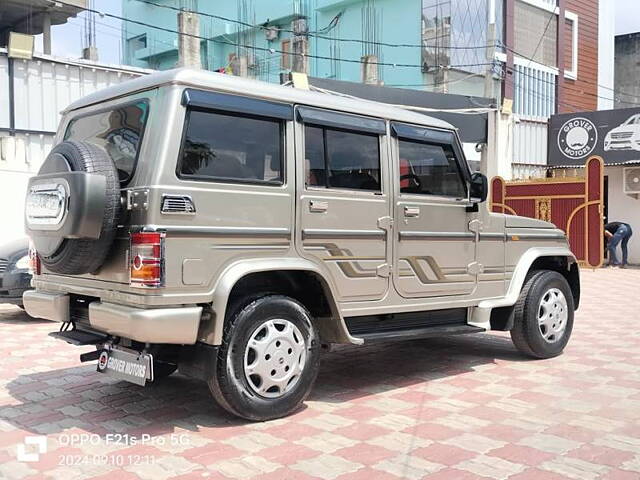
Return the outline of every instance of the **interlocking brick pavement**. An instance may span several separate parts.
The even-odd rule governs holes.
[[[31,479],[183,479],[418,479],[640,479],[640,366],[639,299],[640,270],[609,269],[583,272],[583,303],[577,314],[572,339],[562,357],[535,362],[518,355],[506,334],[496,333],[355,347],[341,347],[324,355],[319,379],[304,409],[288,418],[264,423],[248,423],[229,416],[212,402],[206,385],[177,374],[157,385],[143,388],[96,374],[94,365],[79,364],[78,355],[90,349],[73,347],[47,336],[58,325],[31,319],[16,307],[0,307],[0,478]],[[19,461],[18,450],[28,437],[46,435],[48,449],[34,462]],[[25,453],[36,452],[33,445],[25,447]]]

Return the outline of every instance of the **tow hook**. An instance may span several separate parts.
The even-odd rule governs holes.
[[[94,350],[96,351],[87,352],[80,355],[80,362],[83,363],[98,360],[101,350]]]
[[[111,350],[113,345],[113,338],[109,337],[108,341],[104,343],[95,345],[96,349],[95,351],[87,352],[80,355],[80,362],[83,363],[98,360],[102,351],[105,350]]]

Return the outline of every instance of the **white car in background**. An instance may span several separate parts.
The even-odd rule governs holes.
[[[625,122],[608,132],[604,141],[604,151],[617,150],[631,150],[640,151],[640,114],[635,114],[627,119]]]

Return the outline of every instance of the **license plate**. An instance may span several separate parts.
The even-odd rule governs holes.
[[[145,353],[130,352],[118,349],[105,350],[101,351],[98,360],[97,371],[108,375],[114,378],[131,382],[143,386],[149,381],[153,381],[153,358],[151,354]]]

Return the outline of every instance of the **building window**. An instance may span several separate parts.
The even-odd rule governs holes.
[[[542,65],[549,67],[557,68],[557,42],[558,18],[556,9],[546,10],[532,5],[521,0],[517,0],[515,4],[514,17],[514,48],[519,55]]]
[[[378,135],[312,126],[305,126],[305,146],[306,180],[307,186],[359,190],[380,191],[380,162],[379,139]]]
[[[128,39],[129,52],[132,54],[142,49],[147,48],[147,34],[143,34],[138,36]]]
[[[530,66],[528,60],[516,57],[513,76],[514,82],[514,97],[513,112],[520,116],[544,119],[556,113],[556,96],[557,72],[550,68],[539,66]]]
[[[281,52],[282,50],[281,59],[281,68],[284,70],[290,70],[291,68],[290,49],[291,43],[289,39],[281,41]]]
[[[579,30],[578,15],[572,12],[565,11],[565,21],[564,38],[565,42],[564,57],[564,76],[571,79],[577,79],[578,71],[578,51],[579,47],[578,34]]]
[[[488,22],[495,24],[495,36],[493,40],[502,38],[502,2],[485,0],[422,0],[422,57],[423,73],[436,73],[441,70],[441,66],[450,66],[454,69],[467,72],[480,73],[486,71],[486,49],[482,48],[470,49],[465,47],[485,45],[493,43],[488,32]]]

